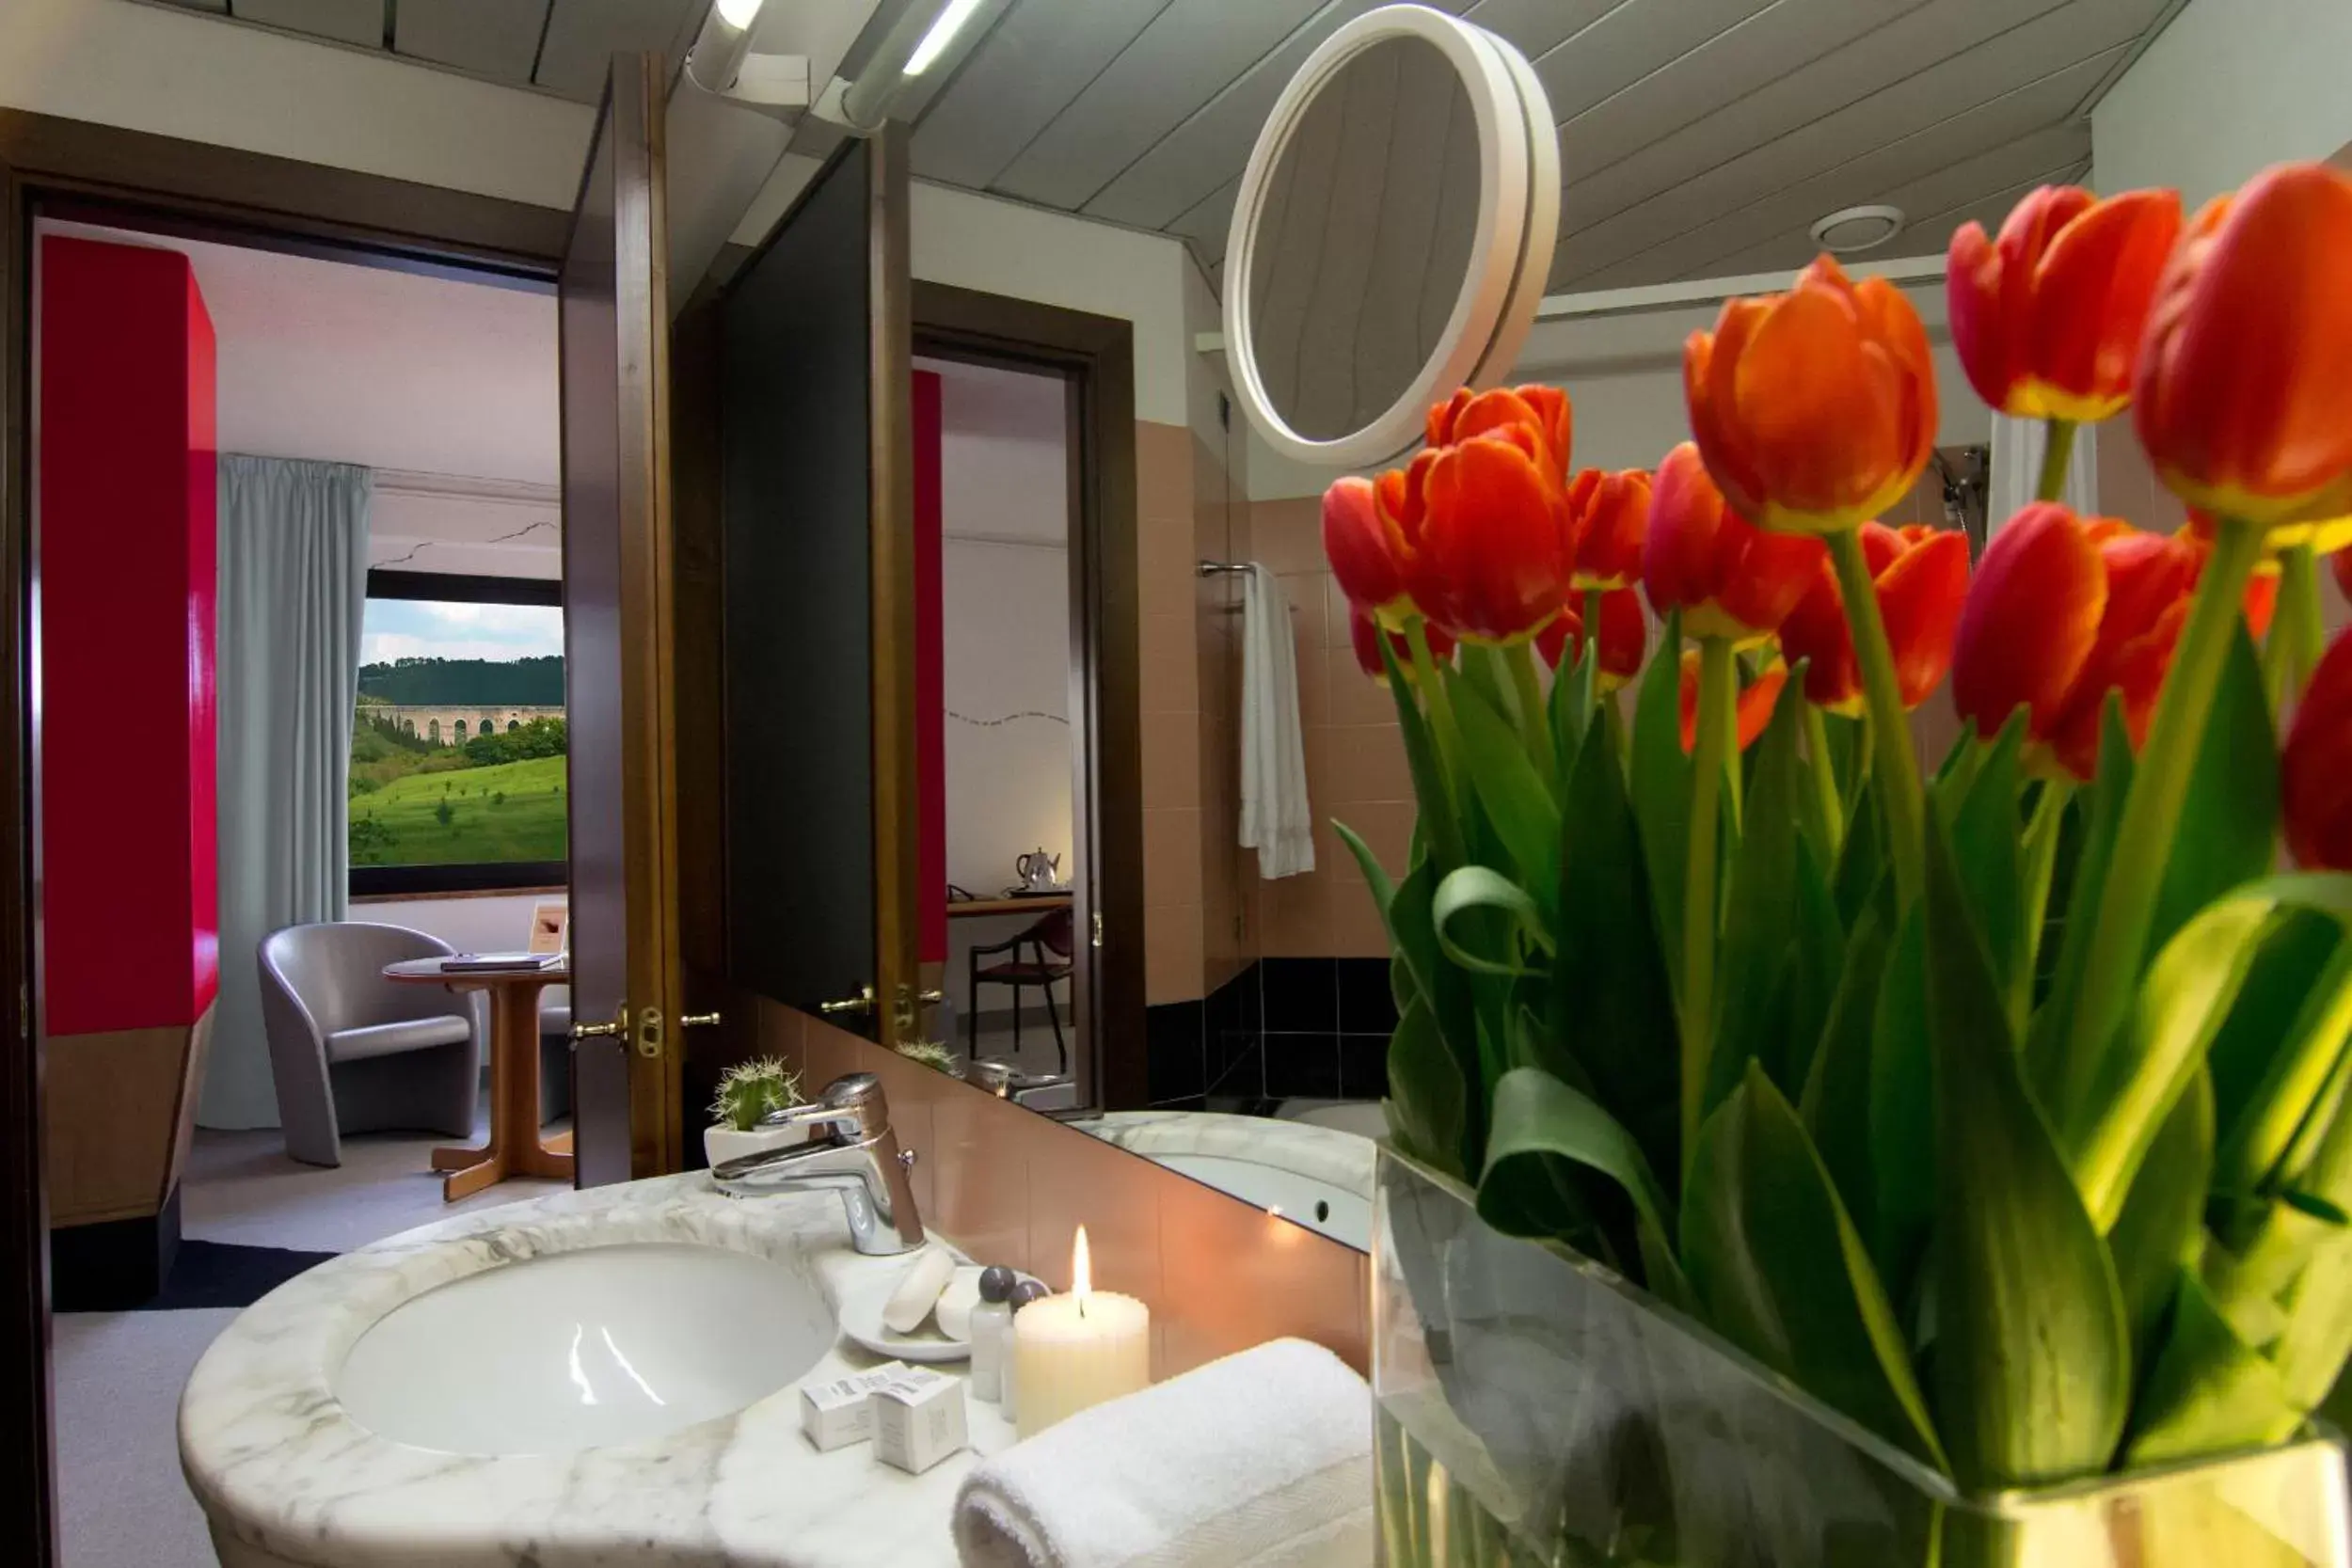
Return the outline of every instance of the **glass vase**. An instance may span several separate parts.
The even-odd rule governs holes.
[[[2323,1432],[2274,1449],[2042,1491],[1963,1498],[1943,1479],[1601,1265],[1559,1249],[1502,1235],[1478,1218],[1467,1191],[1382,1148],[1374,1225],[1373,1349],[1381,1562],[1391,1568],[2351,1568],[2343,1449]]]

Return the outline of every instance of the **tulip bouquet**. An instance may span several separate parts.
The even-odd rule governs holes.
[[[1323,504],[1327,554],[1357,609],[1359,656],[1393,691],[1421,811],[1409,863],[1395,877],[1348,834],[1394,945],[1389,1115],[1396,1148],[1470,1190],[1490,1227],[1601,1260],[1975,1497],[2279,1444],[2302,1432],[2352,1348],[2352,640],[2321,653],[2315,562],[2352,524],[2352,180],[2304,166],[2272,170],[2185,223],[2172,195],[2036,191],[1994,236],[1964,228],[1948,258],[1952,334],[1972,385],[1997,410],[2048,421],[2042,500],[1999,524],[1974,572],[1962,534],[1877,524],[1930,460],[1938,404],[1926,332],[1900,291],[1818,261],[1780,297],[1732,300],[1685,351],[1691,440],[1645,474],[1574,470],[1570,400],[1544,386],[1460,394],[1431,411],[1425,446],[1404,469],[1333,484]],[[2157,472],[2196,518],[2177,535],[2075,515],[2055,500],[2074,430],[2129,410]],[[1947,676],[1965,733],[1924,778],[1907,718]],[[1664,628],[1646,664],[1641,594]]]

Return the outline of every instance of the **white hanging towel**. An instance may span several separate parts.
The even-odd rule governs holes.
[[[1252,562],[1245,576],[1244,656],[1242,677],[1240,846],[1258,849],[1262,879],[1270,880],[1314,870],[1312,819],[1307,790],[1295,651],[1288,599],[1273,571]]]

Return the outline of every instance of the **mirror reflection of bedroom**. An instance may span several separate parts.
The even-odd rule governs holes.
[[[946,899],[926,911],[923,959],[940,967],[933,1033],[975,1080],[1043,1109],[1070,1106],[1073,1066],[1080,1054],[1074,996],[1085,943],[1077,939],[1073,891],[1083,871],[1073,800],[1077,760],[1071,714],[1079,650],[1073,638],[1069,386],[1057,373],[927,356],[916,358],[914,393],[917,533],[938,548],[917,553],[923,634],[936,636],[937,659],[918,659],[919,745],[937,745],[938,767],[923,768],[925,853],[938,855]]]

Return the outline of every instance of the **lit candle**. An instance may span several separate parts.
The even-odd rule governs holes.
[[[1150,1308],[1131,1295],[1091,1290],[1089,1255],[1086,1231],[1080,1227],[1073,1244],[1072,1291],[1067,1294],[1042,1298],[1024,1307],[1014,1317],[1013,1373],[1016,1383],[1017,1430],[1024,1439],[1081,1410],[1146,1387],[1150,1382]]]

